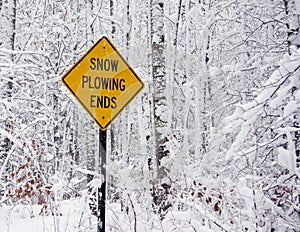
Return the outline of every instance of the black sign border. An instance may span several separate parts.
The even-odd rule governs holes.
[[[144,82],[141,79],[131,67],[128,63],[120,53],[109,39],[105,36],[103,36],[94,43],[91,48],[90,48],[80,57],[78,61],[73,64],[66,73],[65,72],[61,78],[61,79],[64,84],[73,95],[80,103],[84,108],[91,116],[101,130],[107,130],[109,126],[110,126],[117,116],[121,115],[120,114],[138,94],[142,91],[145,86]],[[136,78],[141,84],[142,85],[141,87],[127,102],[111,119],[105,126],[101,126],[97,119],[88,109],[83,103],[80,99],[67,84],[65,81],[65,78],[82,62],[85,58],[102,40],[106,40],[114,50],[119,56],[128,68],[133,74]]]

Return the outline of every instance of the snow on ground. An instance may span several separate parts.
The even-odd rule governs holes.
[[[89,210],[85,204],[84,199],[79,199],[75,200],[66,201],[62,202],[60,207],[61,211],[57,213],[59,215],[61,212],[61,216],[51,215],[53,214],[47,215],[40,214],[42,206],[32,206],[32,210],[34,217],[31,217],[31,207],[26,205],[8,206],[2,206],[0,209],[0,232],[49,232],[59,231],[70,232],[68,231],[76,232],[83,231],[81,232],[91,231],[95,231],[93,228],[96,222],[95,218],[90,216]]]
[[[8,206],[0,206],[0,232],[92,232],[97,231],[97,222],[96,217],[91,216],[88,204],[84,198],[80,198],[78,199],[62,201],[59,207],[60,209],[57,216],[51,213],[47,215],[40,214],[42,206],[31,206],[26,205]],[[109,204],[106,208],[106,231],[121,231],[128,232],[132,231],[145,232],[158,232],[162,231],[167,232],[196,232],[208,232],[213,231],[208,228],[202,226],[193,213],[189,212],[170,212],[162,223],[158,216],[144,212],[138,209],[131,209],[126,213],[120,210],[120,204]],[[34,216],[32,217],[32,212]]]

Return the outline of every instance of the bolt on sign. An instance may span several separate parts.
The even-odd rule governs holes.
[[[142,90],[144,86],[143,82],[117,50],[107,37],[102,37],[62,76],[62,81],[71,92],[75,96],[97,123],[102,130],[106,130],[111,123],[130,102]]]

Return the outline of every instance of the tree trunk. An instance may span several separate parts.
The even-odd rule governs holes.
[[[3,48],[10,50],[14,50],[15,48],[15,40],[16,18],[16,0],[4,0],[1,5],[1,11],[0,18],[1,16],[0,37],[0,47]],[[9,53],[7,54],[3,54],[3,63],[10,63],[14,61],[14,55],[13,53]],[[11,97],[11,95],[13,84],[12,82],[8,82],[7,87],[7,97]],[[10,77],[11,79],[14,77]]]
[[[286,25],[287,29],[287,33],[288,39],[287,37],[288,52],[291,56],[292,52],[292,46],[294,46],[298,48],[300,47],[300,36],[299,32],[300,22],[300,3],[296,4],[296,0],[284,0],[285,11],[287,19]],[[294,166],[295,170],[300,171],[300,137],[299,135],[300,133],[295,131],[295,132],[291,133],[294,149]],[[299,123],[299,119],[300,118],[295,115],[290,123],[292,127],[299,128]],[[293,87],[292,95],[295,95],[294,94],[298,88],[297,87]]]
[[[10,50],[15,50],[15,40],[16,18],[16,0],[5,0],[1,2],[1,13],[0,18],[1,16],[0,41],[0,47]],[[3,97],[7,98],[10,102],[13,95],[13,82],[8,81],[5,86]],[[0,55],[0,63],[6,64],[9,63],[13,63],[14,59],[13,53],[8,53]],[[10,140],[6,137],[1,145],[4,152],[8,152],[13,144]],[[10,134],[12,131],[12,122],[11,118],[7,117],[4,127]],[[13,79],[13,69],[12,74],[7,77],[11,80]]]
[[[169,153],[167,146],[168,139],[167,114],[166,83],[165,50],[164,16],[164,1],[155,1],[150,0],[151,24],[151,37],[152,59],[153,91],[154,122],[154,141],[156,158],[157,178],[156,189],[153,189],[153,199],[154,203],[157,207],[157,211],[160,215],[162,219],[166,212],[170,205],[167,201],[167,197],[170,186],[168,179],[168,169],[162,165],[163,158],[167,157]]]
[[[110,15],[112,19],[114,15],[114,0],[110,0]],[[115,24],[112,20],[111,29],[111,35],[113,39],[115,36],[116,29]]]
[[[16,0],[3,0],[5,1],[1,1],[1,31],[0,46],[5,48],[7,49],[14,50],[15,46],[15,39],[16,19]],[[13,56],[11,53],[11,60],[13,60]]]
[[[298,49],[300,46],[300,37],[299,32],[300,22],[299,9],[296,9],[296,5],[295,0],[284,0],[285,13],[286,15],[287,39],[288,53],[291,54],[291,48],[293,45],[297,47]]]
[[[98,141],[95,137],[95,135],[93,127],[94,126],[90,120],[86,120],[86,142],[87,162],[87,169],[92,172],[95,172],[95,160],[96,162],[95,155],[95,149],[92,147],[95,147],[93,141]],[[94,33],[92,23],[93,2],[93,0],[85,0],[86,10],[85,15],[86,13],[86,19],[85,17],[86,23],[86,40],[87,48],[90,47],[93,41],[94,37]],[[89,183],[94,177],[94,174],[87,174],[87,179]]]

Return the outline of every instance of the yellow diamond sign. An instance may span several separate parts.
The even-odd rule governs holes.
[[[62,76],[62,81],[71,92],[75,96],[97,123],[102,130],[106,130],[111,123],[138,93],[145,87],[143,82],[117,50],[107,37],[102,37]]]

